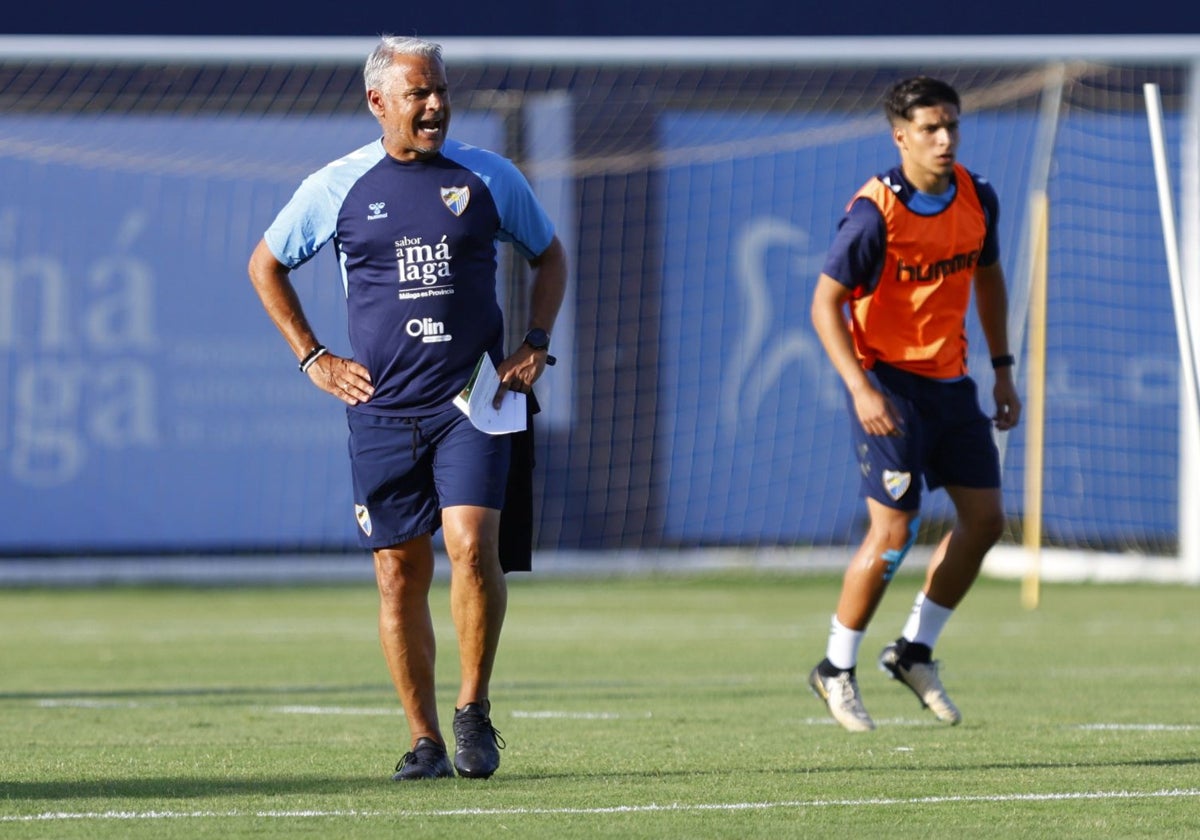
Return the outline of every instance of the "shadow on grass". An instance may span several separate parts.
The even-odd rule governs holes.
[[[242,796],[325,794],[341,794],[359,792],[365,788],[378,787],[385,783],[392,784],[386,774],[374,777],[352,778],[320,777],[239,779],[203,777],[175,777],[26,782],[0,781],[0,800],[57,800],[61,802],[91,799],[147,799],[160,800]]]
[[[425,783],[396,785],[383,772],[368,777],[339,777],[321,776],[286,778],[173,777],[58,781],[0,781],[0,800],[53,800],[61,802],[92,799],[163,800],[223,797],[352,794],[383,787],[399,789],[420,789]],[[724,770],[684,770],[664,771],[648,769],[636,772],[550,772],[540,773],[504,772],[487,781],[461,779],[433,784],[486,785],[490,787],[507,783],[524,783],[558,780],[629,782],[727,776]],[[1003,763],[930,767],[921,768],[927,772],[959,773],[973,769],[981,772],[1035,770],[1200,767],[1200,757],[1101,762],[1061,762]],[[861,772],[864,767],[857,765],[849,767],[808,768],[798,767],[761,768],[752,772],[766,776],[794,773],[807,776]]]

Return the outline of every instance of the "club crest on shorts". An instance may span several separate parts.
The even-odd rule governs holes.
[[[372,523],[368,509],[363,505],[355,504],[355,517],[361,529],[368,538],[372,533]]]
[[[446,207],[456,216],[461,216],[469,204],[470,196],[470,190],[469,186],[462,186],[460,187],[444,187],[440,189],[441,198]]]
[[[910,472],[901,472],[889,470],[884,470],[882,476],[883,484],[886,491],[894,500],[899,500],[906,492],[911,484],[912,477]]]

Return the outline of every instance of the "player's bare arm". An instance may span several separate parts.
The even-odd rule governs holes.
[[[532,272],[529,328],[544,330],[547,334],[551,331],[564,298],[567,279],[567,259],[565,250],[558,238],[554,237],[544,252],[530,262]],[[496,368],[501,384],[493,404],[498,407],[506,390],[529,392],[544,371],[549,353],[547,348],[536,348],[523,342]]]
[[[1004,274],[999,262],[989,266],[982,266],[977,269],[974,280],[976,308],[991,356],[996,358],[1010,355],[1007,332],[1007,294]],[[996,408],[993,419],[996,430],[1006,431],[1016,427],[1019,423],[1022,405],[1016,389],[1012,365],[1002,365],[994,369],[995,377],[993,392]]]
[[[251,257],[248,268],[250,279],[269,317],[285,338],[298,360],[304,360],[320,345],[306,317],[290,278],[290,270],[276,259],[264,241],[260,241]],[[374,392],[367,368],[352,360],[323,352],[308,365],[306,372],[315,385],[351,406],[367,401]]]
[[[820,274],[813,297],[811,316],[814,327],[829,358],[851,395],[857,416],[866,431],[873,435],[895,435],[900,433],[889,401],[873,386],[863,370],[854,352],[853,341],[844,313],[844,308],[850,297],[850,289],[826,274]]]

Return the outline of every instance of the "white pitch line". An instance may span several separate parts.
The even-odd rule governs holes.
[[[284,714],[369,716],[403,716],[403,710],[395,708],[331,707],[317,706],[290,705],[284,706],[269,707],[267,711]]]
[[[406,817],[413,818],[455,817],[459,816],[590,815],[666,812],[706,812],[845,807],[890,807],[910,805],[1163,799],[1200,797],[1200,789],[1171,789],[1146,792],[1126,791],[1064,792],[1060,793],[935,796],[903,798],[842,799],[728,803],[672,803],[583,808],[518,808],[374,811],[343,810],[249,811],[116,811],[94,812],[46,812],[28,815],[1,815],[0,823],[65,821],[70,820],[146,820],[232,818],[272,819]]]
[[[1199,725],[1142,724],[1095,723],[1097,724],[1084,724],[1073,727],[1081,730],[1100,731],[1191,731],[1200,729]]]
[[[548,710],[542,711],[531,711],[515,710],[510,713],[512,718],[535,719],[557,719],[590,720],[646,719],[650,719],[654,716],[652,712],[646,712],[638,714],[627,714],[608,712],[577,712]]]
[[[650,712],[635,714],[626,714],[607,712],[578,712],[547,710],[543,711],[532,711],[516,710],[508,713],[512,718],[527,719],[565,719],[588,720],[649,719],[654,715]],[[403,716],[403,710],[397,709],[289,705],[285,706],[268,707],[267,711],[284,714],[327,715],[396,715]]]
[[[260,707],[271,713],[304,715],[357,716],[404,716],[403,709],[304,705]],[[650,711],[634,714],[594,711],[577,712],[554,710],[515,710],[506,714],[517,719],[615,720],[644,720],[653,719],[654,713]],[[44,708],[141,709],[163,704],[150,704],[133,701],[94,700],[86,698],[39,699],[37,706]],[[877,719],[877,724],[908,726],[932,726],[940,724],[931,718],[911,719],[901,718]],[[828,717],[810,717],[799,719],[793,722],[800,725],[833,726],[837,723]],[[1080,728],[1099,728],[1106,725],[1094,725]]]
[[[84,698],[62,698],[60,699],[42,699],[37,701],[36,705],[40,708],[74,708],[97,709],[125,709],[142,708],[144,704],[132,701],[99,700]]]

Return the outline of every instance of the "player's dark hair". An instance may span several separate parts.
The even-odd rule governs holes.
[[[946,82],[927,76],[918,76],[899,81],[889,89],[884,99],[884,109],[890,124],[911,119],[912,111],[918,108],[929,107],[945,104],[953,105],[957,109],[961,107],[958,93]]]

